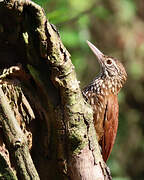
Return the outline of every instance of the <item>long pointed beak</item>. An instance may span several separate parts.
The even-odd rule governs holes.
[[[87,40],[87,43],[90,48],[96,56],[101,64],[102,62],[103,64],[103,58],[104,54],[99,50],[90,42]]]

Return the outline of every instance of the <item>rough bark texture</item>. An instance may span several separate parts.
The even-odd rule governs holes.
[[[26,0],[0,0],[0,85],[0,160],[0,177],[7,179],[20,179],[24,180],[33,179],[41,179],[43,180],[52,179],[91,180],[102,180],[111,179],[108,169],[102,158],[99,148],[93,123],[93,113],[91,108],[84,100],[76,76],[73,64],[71,63],[70,56],[68,52],[63,45],[57,32],[53,25],[49,24],[41,7],[30,1]]]

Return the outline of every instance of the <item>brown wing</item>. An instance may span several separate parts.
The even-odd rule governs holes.
[[[103,136],[101,141],[102,151],[102,155],[105,162],[106,162],[112,150],[115,140],[117,132],[118,124],[118,112],[119,110],[117,96],[115,95],[111,95],[108,97],[107,106],[106,104],[106,109],[104,117],[104,125],[103,123],[104,129],[104,136]]]

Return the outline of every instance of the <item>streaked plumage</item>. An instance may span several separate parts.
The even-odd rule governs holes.
[[[99,75],[86,87],[84,88],[83,93],[84,96],[87,102],[92,106],[94,114],[94,125],[96,130],[98,141],[102,149],[102,153],[104,161],[107,161],[108,158],[112,150],[112,149],[115,139],[117,131],[118,123],[118,113],[119,109],[117,97],[118,93],[122,87],[126,80],[127,76],[125,69],[120,61],[112,57],[106,56],[101,53],[95,46],[88,41],[89,46],[97,57],[99,62],[101,66],[101,71]]]

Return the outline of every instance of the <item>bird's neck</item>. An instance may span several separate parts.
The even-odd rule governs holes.
[[[122,87],[122,82],[118,79],[111,77],[106,77],[99,75],[93,82],[95,89],[96,93],[102,95],[107,95],[112,94],[117,95]]]

